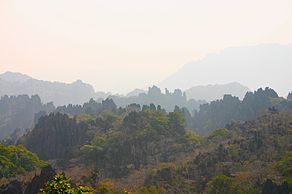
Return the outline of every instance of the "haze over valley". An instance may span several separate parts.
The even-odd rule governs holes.
[[[108,1],[92,0],[52,0],[48,1],[34,0],[1,0],[0,8],[0,194],[288,194],[292,193],[292,62],[292,0],[267,1],[263,0],[203,0],[139,0]]]

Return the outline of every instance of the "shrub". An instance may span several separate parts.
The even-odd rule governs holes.
[[[66,178],[64,174],[57,174],[52,181],[45,183],[44,188],[41,189],[39,193],[40,194],[91,194],[93,193],[91,188],[88,188],[90,187],[80,185],[76,187],[72,187],[71,178]]]

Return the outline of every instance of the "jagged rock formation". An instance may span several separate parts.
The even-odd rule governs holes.
[[[288,100],[292,100],[292,92],[290,92],[287,97]]]
[[[36,175],[26,187],[24,191],[22,185],[18,180],[14,180],[12,181],[7,185],[0,187],[0,194],[38,194],[41,188],[43,188],[44,184],[49,181],[53,179],[56,174],[55,170],[49,165],[42,168],[41,171],[40,175]]]
[[[36,95],[30,97],[26,95],[14,96],[8,96],[6,95],[1,97],[0,102],[0,139],[1,139],[10,134],[17,129],[21,129],[22,132],[25,129],[33,127],[35,114],[41,111],[47,113],[52,112],[55,108],[53,104],[51,103],[46,104],[42,104],[40,97]]]
[[[148,92],[146,93],[141,93],[137,96],[122,97],[120,96],[110,96],[118,106],[123,107],[125,107],[130,104],[135,103],[141,105],[139,106],[147,105],[151,104],[151,103],[157,106],[159,105],[169,112],[174,110],[175,106],[184,107],[188,108],[190,111],[197,110],[201,104],[205,103],[207,102],[203,100],[199,100],[197,101],[192,99],[188,100],[186,94],[182,90],[178,89],[176,89],[172,92],[171,92],[167,89],[166,88],[164,93],[161,92],[161,89],[156,86],[153,86],[148,88]]]
[[[104,100],[100,103],[91,98],[90,100],[82,105],[74,105],[70,104],[66,106],[60,106],[56,108],[55,112],[63,113],[64,114],[68,114],[74,116],[84,114],[88,114],[97,115],[104,110],[108,110],[115,111],[117,110],[117,107],[114,101],[113,100],[108,98]]]
[[[20,143],[24,144],[27,148],[35,153],[37,153],[40,158],[45,160],[59,158],[66,158],[71,157],[79,151],[78,147],[88,141],[90,137],[87,134],[88,126],[85,122],[77,123],[74,118],[68,118],[70,116],[59,113],[52,114],[45,116],[43,116],[40,118],[38,123],[33,130],[21,138],[19,142]]]

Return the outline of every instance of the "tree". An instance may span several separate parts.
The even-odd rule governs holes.
[[[238,188],[235,184],[232,178],[228,177],[224,175],[218,175],[211,179],[207,185],[206,189],[204,193],[207,194],[239,194],[240,192]]]
[[[171,129],[181,134],[185,133],[184,132],[185,124],[185,119],[182,113],[180,112],[172,112],[168,114],[169,121],[169,125],[170,129]]]
[[[40,167],[44,166],[46,163],[43,161],[39,160],[39,158],[34,154],[27,150],[24,146],[20,145],[14,146],[5,146],[1,144],[0,145],[0,178],[5,177],[9,177],[31,171]]]

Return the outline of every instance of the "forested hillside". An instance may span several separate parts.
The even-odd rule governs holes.
[[[276,194],[292,192],[291,174],[292,118],[292,104],[290,99],[280,98],[275,91],[270,88],[266,88],[247,93],[243,100],[227,95],[221,100],[215,101],[201,106],[199,111],[192,115],[187,109],[176,106],[172,112],[165,111],[162,106],[130,104],[124,108],[118,108],[113,100],[107,99],[100,103],[92,100],[82,105],[70,105],[56,108],[51,114],[38,114],[38,121],[34,127],[17,140],[18,147],[24,149],[23,145],[32,152],[37,154],[39,158],[46,161],[58,170],[65,172],[67,176],[72,177],[72,188],[76,183],[90,187],[96,193],[122,193],[126,190],[136,193],[163,193],[244,194]],[[32,181],[26,172],[41,166],[42,162],[33,163],[30,169],[23,168],[21,163],[16,163],[12,158],[3,160],[4,169],[10,169],[9,165],[16,165],[12,168],[26,169],[13,174],[10,170],[9,175],[20,181],[27,180],[21,184],[25,187]],[[31,154],[32,161],[39,161]],[[194,127],[189,124],[195,124],[200,127]],[[210,128],[205,128],[207,122]],[[59,179],[65,181],[65,176]],[[52,184],[58,184],[52,180]]]
[[[255,118],[260,115],[269,108],[274,108],[278,109],[282,107],[282,103],[286,102],[286,100],[279,97],[277,93],[272,89],[268,88],[262,89],[261,88],[254,92],[250,92],[246,93],[245,97],[241,100],[237,97],[229,95],[224,95],[223,99],[214,101],[207,104],[201,105],[199,110],[194,113],[193,117],[189,123],[188,123],[190,127],[204,133],[208,131],[211,131],[217,128],[225,127],[225,125],[232,122],[241,121],[247,121]]]
[[[186,157],[181,165],[172,166],[158,170],[154,174],[149,176],[146,180],[149,180],[150,185],[161,186],[170,192],[176,189],[179,191],[183,190],[188,193],[215,193],[220,190],[220,193],[245,193],[249,194],[256,193],[261,193],[265,186],[265,180],[270,179],[277,183],[268,185],[272,189],[277,190],[276,184],[287,184],[286,191],[277,192],[271,191],[271,193],[287,193],[292,191],[292,187],[290,178],[292,173],[288,170],[291,168],[291,144],[292,117],[291,110],[288,112],[269,112],[255,120],[242,123],[233,123],[226,128],[218,129],[201,139],[200,143],[196,149],[199,154],[194,157]],[[169,171],[168,176],[164,177],[161,173],[163,171]]]

